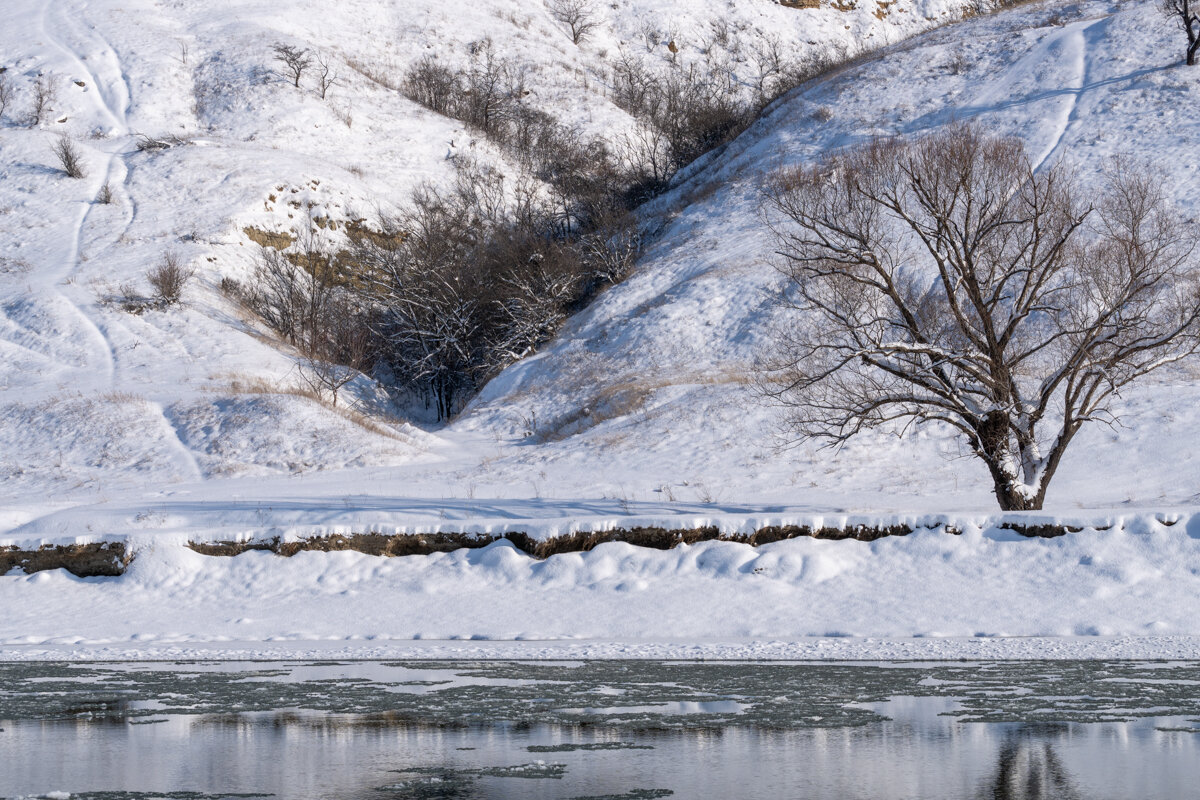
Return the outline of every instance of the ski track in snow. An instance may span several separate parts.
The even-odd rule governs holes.
[[[1091,50],[1091,41],[1094,30],[1101,32],[1109,23],[1111,17],[1105,17],[1094,21],[1077,23],[1068,27],[1070,31],[1069,40],[1064,46],[1065,53],[1074,63],[1074,67],[1077,78],[1074,92],[1067,91],[1070,103],[1065,116],[1061,118],[1057,134],[1044,153],[1036,160],[1034,170],[1038,172],[1044,164],[1053,163],[1053,157],[1059,152],[1068,136],[1079,127],[1081,119],[1080,111],[1081,99],[1089,87],[1093,73]]]
[[[74,32],[69,20],[73,15],[62,13],[56,0],[47,0],[41,15],[41,30],[46,39],[71,61],[94,94],[93,106],[112,122],[112,137],[105,142],[106,146],[96,147],[106,155],[102,181],[93,181],[90,195],[94,198],[114,173],[114,161],[118,161],[118,152],[127,143],[129,132],[125,121],[130,100],[127,86],[114,52],[105,42],[101,52],[112,53],[117,74],[121,76],[119,83],[125,94],[120,106],[116,108],[111,88],[106,88],[80,54],[52,31],[59,30]],[[111,386],[115,384],[116,372],[115,347],[101,325],[58,287],[69,281],[80,264],[84,231],[96,203],[92,200],[85,200],[72,228],[68,253],[61,259],[58,273],[47,282],[73,309],[97,344],[98,360],[102,362],[106,381]]]

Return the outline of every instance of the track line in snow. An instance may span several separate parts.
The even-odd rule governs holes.
[[[161,418],[165,426],[168,438],[173,443],[173,447],[179,455],[189,474],[184,480],[194,480],[199,481],[205,479],[205,474],[191,449],[184,443],[177,427],[172,421],[165,407],[160,403],[152,403],[151,406]]]
[[[104,182],[111,184],[116,177],[122,186],[129,174],[120,155],[127,149],[130,136],[127,117],[131,102],[129,87],[115,49],[101,37],[99,50],[110,62],[103,82],[98,71],[91,70],[82,55],[53,32],[59,30],[77,33],[73,20],[78,17],[78,12],[64,13],[58,0],[47,0],[42,9],[40,24],[44,37],[70,61],[91,90],[92,103],[99,112],[111,122],[111,138],[102,145],[92,145],[106,156],[104,167],[99,171],[104,181],[93,181],[91,196],[98,194]],[[84,231],[95,205],[93,201],[85,200],[73,227],[68,251],[60,263],[57,277],[50,285],[75,311],[97,344],[96,350],[108,383],[114,384],[116,369],[115,348],[102,326],[60,289],[80,266]]]
[[[1094,71],[1092,66],[1091,41],[1094,31],[1102,34],[1112,17],[1105,17],[1098,20],[1077,24],[1073,33],[1074,44],[1076,49],[1078,85],[1071,97],[1071,101],[1067,115],[1056,138],[1037,162],[1036,171],[1051,160],[1054,155],[1061,149],[1068,134],[1080,125],[1080,101],[1089,88]]]
[[[102,39],[103,46],[100,51],[111,55],[116,64],[116,72],[121,78],[118,82],[126,96],[120,104],[116,101],[112,87],[103,85],[97,75],[88,65],[82,56],[54,33],[55,30],[73,30],[72,15],[57,13],[62,0],[48,0],[43,7],[41,18],[41,26],[44,37],[74,63],[75,67],[84,75],[89,86],[95,90],[93,106],[109,119],[115,132],[125,136],[128,132],[125,118],[130,100],[127,94],[127,87],[114,50]]]

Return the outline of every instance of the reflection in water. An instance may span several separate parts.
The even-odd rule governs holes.
[[[995,774],[982,797],[991,800],[1074,800],[1082,797],[1055,750],[1054,739],[1069,735],[1070,727],[1065,724],[1042,723],[1021,725],[1007,732],[1000,748]]]
[[[81,683],[64,667],[48,682],[28,665],[10,673],[16,680],[0,684],[0,799],[71,792],[73,800],[140,800],[153,797],[227,798],[254,793],[292,800],[425,798],[520,799],[762,798],[1057,800],[1195,797],[1200,783],[1200,744],[1191,689],[1171,696],[1162,681],[1131,688],[1135,668],[1026,666],[896,665],[883,668],[749,664],[712,667],[614,663],[565,668],[531,665],[402,666],[350,665],[346,671],[368,675],[352,682],[334,671],[343,667],[307,665],[303,688],[281,680],[290,667],[199,672],[196,665],[139,666],[127,685]],[[1113,719],[1114,699],[1124,706],[1162,715]],[[1174,677],[1192,674],[1192,667],[1172,668]],[[1038,722],[1055,715],[1080,722]],[[537,677],[522,683],[522,670]]]
[[[458,797],[488,800],[539,798],[785,798],[895,798],[1009,800],[1189,797],[1200,782],[1200,735],[1155,729],[1181,720],[1160,718],[1137,723],[1058,724],[964,723],[943,715],[947,702],[935,698],[899,698],[881,706],[893,719],[866,726],[793,730],[738,728],[633,731],[593,724],[441,726],[378,717],[296,712],[161,717],[118,724],[108,718],[68,721],[0,721],[0,797],[42,796],[55,791],[72,791],[72,800],[128,800],[194,793],[209,799],[256,792],[290,800]]]

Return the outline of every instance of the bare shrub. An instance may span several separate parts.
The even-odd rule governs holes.
[[[489,136],[494,136],[507,117],[517,98],[523,95],[522,73],[507,60],[498,57],[490,39],[473,47],[472,60],[464,76],[465,80],[462,92],[457,103],[455,116]]]
[[[956,48],[951,54],[946,64],[946,70],[952,75],[960,75],[969,72],[973,62],[967,54],[965,50],[961,48]]]
[[[695,158],[728,141],[742,131],[753,117],[754,109],[739,100],[739,90],[734,76],[727,68],[704,70],[695,65],[673,71],[664,77],[653,75],[641,58],[625,54],[614,69],[614,102],[631,114],[655,128],[665,143],[670,174],[692,162]],[[643,152],[657,154],[657,148],[647,149]]]
[[[349,129],[353,127],[353,109],[348,101],[343,103],[331,103],[331,110],[335,117]]]
[[[988,137],[970,126],[958,126],[916,141],[884,140],[776,176],[767,192],[787,285],[781,301],[803,312],[778,338],[764,388],[789,409],[792,431],[837,445],[863,430],[897,421],[945,424],[958,431],[989,470],[999,505],[1006,510],[1038,509],[1067,446],[1086,422],[1112,422],[1111,401],[1122,388],[1161,367],[1192,356],[1200,345],[1200,274],[1194,256],[1196,233],[1167,201],[1155,176],[1118,162],[1110,168],[1107,187],[1089,204],[1073,174],[1060,163],[1035,172],[1020,140]]]
[[[738,101],[736,88],[729,76],[706,73],[694,66],[684,70],[676,70],[658,85],[654,106],[646,110],[647,115],[665,135],[669,144],[673,168],[678,170],[714,148],[730,140],[743,130],[752,117],[752,110]]]
[[[755,95],[760,105],[768,98],[778,95],[778,87],[776,83],[782,79],[788,68],[786,49],[778,36],[772,33],[767,33],[755,40],[750,49],[750,62],[754,69],[753,78]]]
[[[193,142],[190,137],[171,134],[152,136],[145,134],[138,134],[135,147],[141,152],[153,152],[167,150],[176,147],[189,145]]]
[[[630,274],[642,253],[646,237],[631,214],[623,214],[596,226],[595,230],[581,237],[576,244],[577,251],[596,286],[607,286],[621,282]]]
[[[57,83],[49,74],[42,74],[35,80],[33,88],[33,103],[30,116],[30,127],[36,127],[42,124],[49,115],[53,105],[57,100]]]
[[[312,331],[303,343],[298,371],[305,385],[322,399],[326,399],[336,408],[341,389],[370,366],[372,344],[370,331],[362,314],[346,292],[336,292],[329,300],[318,322],[319,328]]]
[[[140,315],[153,308],[155,304],[152,299],[145,297],[132,283],[125,283],[120,286],[115,297],[104,298],[103,304],[108,305],[114,302],[125,312],[136,315]]]
[[[160,262],[147,273],[147,280],[151,287],[154,299],[161,308],[179,303],[186,285],[194,275],[194,269],[187,267],[182,261],[178,254],[173,251],[168,251],[163,254]]]
[[[642,43],[648,54],[652,54],[658,47],[661,42],[662,34],[656,23],[648,18],[643,20],[639,29],[639,33],[642,39]]]
[[[61,135],[52,149],[57,158],[64,173],[69,177],[75,179],[83,179],[86,173],[82,163],[82,156],[72,140],[67,135]]]
[[[244,302],[246,294],[246,290],[242,283],[236,279],[229,276],[223,276],[218,283],[218,290],[225,296],[233,300]]]
[[[114,194],[110,184],[107,180],[102,186],[96,197],[96,202],[104,205],[108,205],[114,203]]]
[[[432,56],[425,56],[409,70],[402,84],[402,91],[407,97],[439,114],[454,117],[454,106],[463,89],[457,72],[444,65]]]
[[[260,250],[259,261],[249,288],[234,281],[222,281],[222,290],[251,308],[277,333],[300,352],[299,373],[306,386],[316,395],[337,405],[340,390],[371,364],[373,343],[366,316],[345,283],[338,262],[339,257],[320,228],[310,218],[306,225],[296,230],[294,242],[284,250],[263,246]]]
[[[568,28],[574,45],[579,45],[595,31],[601,23],[601,19],[591,0],[545,0],[547,9],[554,19]]]
[[[399,218],[379,220],[385,235],[361,238],[354,257],[369,280],[368,295],[375,308],[371,326],[380,344],[381,355],[400,384],[432,399],[439,419],[451,417],[461,394],[470,390],[479,376],[479,335],[485,321],[485,292],[491,287],[479,275],[478,245],[481,229],[471,207],[460,195],[446,195],[428,186],[416,190],[411,206]]]
[[[642,121],[634,129],[623,134],[616,142],[615,155],[629,185],[627,191],[627,204],[632,208],[664,191],[675,171],[670,143],[665,133],[654,124]]]
[[[247,302],[277,334],[289,343],[295,345],[303,351],[311,349],[309,344],[324,320],[335,289],[335,271],[333,254],[315,226],[304,226],[296,230],[296,243],[284,251],[267,245],[261,248],[251,288],[247,293]]]
[[[296,88],[300,88],[300,82],[304,72],[313,64],[313,55],[308,49],[277,42],[272,47],[274,59],[281,64],[281,73],[286,79],[291,81]]]

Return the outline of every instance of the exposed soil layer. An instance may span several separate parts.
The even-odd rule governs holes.
[[[587,551],[606,542],[621,542],[665,551],[682,543],[691,544],[712,540],[739,542],[756,546],[791,538],[808,537],[824,539],[872,541],[887,536],[903,536],[914,530],[906,524],[880,527],[862,526],[813,528],[806,526],[769,526],[748,534],[722,534],[719,528],[710,526],[688,529],[669,529],[654,527],[573,532],[546,539],[536,539],[521,531],[487,534],[443,532],[430,534],[407,534],[387,535],[374,533],[327,536],[296,541],[269,540],[242,542],[189,543],[194,552],[212,556],[232,556],[251,550],[267,550],[283,556],[291,556],[302,551],[336,551],[349,550],[383,556],[422,555],[465,548],[481,548],[500,540],[508,540],[520,551],[539,559],[562,553]]]
[[[380,556],[426,555],[439,552],[481,548],[500,540],[508,540],[519,550],[538,559],[564,553],[588,551],[606,542],[619,542],[666,551],[682,543],[691,544],[707,541],[728,541],[758,546],[788,539],[804,537],[833,540],[873,541],[886,537],[907,535],[916,530],[907,524],[883,526],[814,527],[799,525],[767,526],[750,533],[723,534],[715,525],[681,530],[651,527],[574,532],[540,540],[518,530],[493,534],[450,532],[390,535],[377,533],[337,534],[286,542],[279,538],[234,542],[189,542],[188,547],[205,556],[235,556],[248,551],[268,551],[287,558],[304,551],[353,551]],[[114,576],[122,575],[134,556],[122,542],[108,542],[82,545],[44,546],[34,550],[0,547],[0,575],[18,566],[27,573],[63,568],[79,577]],[[1030,537],[1049,538],[1083,530],[1075,526],[1003,523],[999,527]],[[959,535],[958,528],[938,526],[948,534]]]
[[[16,547],[0,548],[0,576],[17,566],[30,574],[39,571],[64,568],[78,577],[117,576],[123,574],[131,558],[124,544],[115,542],[103,542],[81,545],[47,545],[34,550],[22,550]]]

